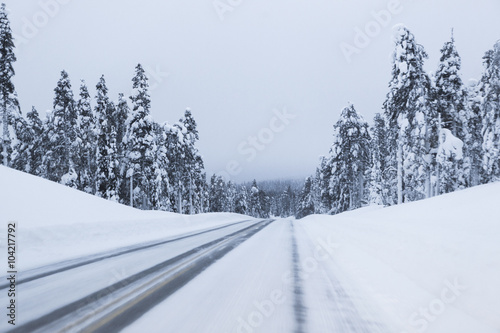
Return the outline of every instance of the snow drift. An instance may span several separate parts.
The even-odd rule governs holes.
[[[189,216],[157,211],[143,211],[99,198],[35,176],[0,166],[0,216],[6,228],[0,234],[0,242],[5,246],[7,222],[16,222],[18,243],[18,265],[20,271],[54,262],[101,252],[125,246],[161,239],[179,234],[226,224],[237,221],[247,220],[252,218],[236,214],[205,214]],[[0,258],[4,261],[6,251],[2,251]]]
[[[337,246],[332,263],[338,266],[346,282],[359,288],[364,300],[372,300],[375,307],[403,332],[500,332],[500,183],[493,183],[425,200],[388,208],[370,207],[334,216],[310,216],[297,222],[313,240],[331,237]]]

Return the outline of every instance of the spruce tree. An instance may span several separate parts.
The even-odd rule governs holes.
[[[46,129],[48,140],[44,158],[44,168],[45,176],[49,179],[72,187],[76,187],[76,176],[73,159],[75,155],[76,129],[76,120],[77,120],[74,100],[69,77],[66,71],[62,70],[60,79],[55,90],[55,96],[52,113],[48,117]]]
[[[42,123],[34,106],[25,119],[19,116],[15,121],[14,125],[15,135],[17,140],[12,153],[11,167],[21,171],[37,175],[41,175],[41,166],[43,154],[41,139],[42,139]]]
[[[2,147],[1,152],[3,165],[8,166],[10,162],[10,155],[12,151],[11,132],[13,132],[12,126],[20,116],[20,109],[12,78],[15,74],[13,63],[17,60],[14,51],[15,46],[13,40],[12,32],[7,14],[6,6],[3,2],[0,7],[0,104],[2,116],[0,120],[2,131]]]
[[[40,176],[43,156],[43,145],[41,141],[43,137],[43,124],[35,107],[32,107],[31,111],[27,113],[27,125],[30,130],[31,138],[29,147],[28,172],[34,175]]]
[[[465,111],[465,89],[460,75],[461,65],[461,58],[456,49],[453,35],[451,40],[445,43],[441,51],[441,56],[439,66],[436,75],[436,81],[435,85],[436,91],[436,101],[438,114],[441,116],[441,126],[451,131],[454,136],[463,139],[465,127],[462,123],[462,116]]]
[[[466,98],[465,89],[460,75],[461,63],[461,59],[456,49],[453,35],[451,40],[445,44],[441,50],[441,55],[440,62],[436,76],[434,95],[436,105],[437,113],[440,118],[440,126],[444,130],[438,129],[441,134],[439,138],[439,146],[436,166],[439,177],[438,194],[451,192],[466,186],[466,178],[463,171],[464,167],[463,152],[458,153],[451,150],[446,147],[450,142],[456,143],[456,138],[463,140],[467,134],[466,112],[465,108],[466,104]],[[450,131],[451,135],[446,131]]]
[[[481,117],[483,122],[482,128],[483,138],[483,169],[486,182],[490,182],[496,180],[500,177],[500,40],[495,45],[493,49],[487,52],[484,57],[484,71],[481,81],[482,113]]]
[[[305,182],[304,187],[301,193],[300,198],[298,205],[297,217],[298,219],[314,214],[315,211],[313,197],[313,182],[311,177],[307,177]]]
[[[226,206],[224,210],[226,212],[231,212],[231,213],[235,212],[236,206],[237,190],[236,186],[232,181],[228,181],[227,184],[227,190],[226,194],[227,198],[226,202]]]
[[[482,178],[483,172],[482,170],[483,154],[482,115],[482,101],[480,89],[481,85],[476,80],[471,80],[468,87],[467,92],[466,114],[465,116],[466,128],[464,141],[466,150],[464,158],[465,162],[464,163],[467,167],[468,172],[467,181],[468,186],[476,186],[482,183]]]
[[[370,137],[367,123],[359,113],[355,110],[354,106],[351,104],[343,109],[339,120],[334,126],[334,142],[330,150],[329,164],[332,174],[330,179],[329,190],[335,200],[330,212],[337,213],[361,207],[366,200],[365,195],[365,174],[370,164]]]
[[[248,214],[248,197],[246,188],[243,185],[239,190],[235,199],[235,213],[244,215]]]
[[[458,168],[457,165],[463,166],[463,142],[452,134],[453,133],[448,129],[444,128],[440,130],[439,141],[439,145],[437,151],[438,172],[439,176],[438,178],[439,194],[452,192],[458,189],[464,188],[465,180],[464,172],[462,167]]]
[[[184,143],[183,147],[184,151],[183,166],[184,174],[182,178],[183,186],[185,190],[185,198],[189,206],[187,212],[193,214],[200,209],[202,199],[200,196],[202,190],[201,186],[204,181],[204,164],[196,146],[196,144],[199,139],[199,135],[196,122],[193,117],[191,111],[188,107],[184,112],[184,117],[180,119],[179,123],[181,124],[182,132],[184,139]]]
[[[320,204],[317,212],[324,214],[330,212],[333,206],[334,201],[333,194],[330,190],[330,181],[332,177],[332,165],[331,154],[329,157],[321,156],[320,162],[319,173],[317,177],[317,181],[318,195]]]
[[[116,125],[114,121],[116,110],[114,104],[109,100],[108,91],[104,77],[103,75],[96,87],[97,94],[95,111],[96,119],[96,135],[97,139],[96,158],[96,173],[95,177],[96,181],[96,194],[100,197],[114,201],[118,201],[119,174],[118,153],[116,141],[117,133]]]
[[[223,178],[214,174],[211,178],[210,184],[209,195],[209,202],[210,200],[209,211],[212,212],[224,212],[226,205],[227,207],[226,199],[227,201],[226,185]]]
[[[395,50],[393,54],[392,79],[389,84],[389,92],[383,106],[389,129],[388,138],[389,150],[393,156],[389,159],[392,163],[391,170],[395,170],[393,177],[394,181],[391,187],[396,189],[394,196],[397,197],[397,203],[416,200],[430,195],[431,191],[432,160],[431,156],[432,146],[437,139],[434,111],[430,102],[431,86],[430,79],[423,68],[424,60],[428,57],[423,47],[416,43],[414,36],[406,27],[399,26],[395,27]]]
[[[77,136],[75,160],[75,168],[77,176],[77,188],[82,191],[93,194],[95,193],[96,155],[96,122],[91,103],[91,98],[86,85],[82,79],[80,87],[79,99],[76,105],[77,121]]]
[[[374,124],[371,130],[371,167],[370,174],[369,197],[369,202],[378,205],[389,205],[393,203],[395,198],[391,197],[392,192],[390,187],[391,179],[388,179],[388,175],[394,174],[389,167],[389,153],[387,145],[387,129],[384,118],[377,112],[374,119]]]
[[[250,215],[257,218],[261,217],[262,212],[263,210],[261,204],[261,199],[259,193],[260,191],[257,184],[256,180],[254,179],[251,185],[250,190],[249,201],[249,205]]]
[[[152,209],[168,211],[172,210],[172,206],[170,194],[170,186],[167,169],[170,167],[168,159],[167,134],[161,124],[153,123],[155,136],[154,137],[153,151],[154,155],[152,168],[154,177],[150,180],[151,188],[151,203]]]
[[[150,204],[151,190],[149,181],[153,176],[153,168],[154,152],[153,148],[154,140],[154,134],[153,121],[150,112],[150,97],[148,92],[149,88],[148,79],[142,66],[139,64],[136,68],[136,73],[132,81],[134,92],[130,98],[132,102],[132,108],[130,116],[127,120],[127,133],[125,143],[127,147],[127,152],[126,157],[128,161],[128,168],[126,177],[132,180],[134,190],[134,207],[140,206],[144,209],[148,208]]]
[[[183,132],[185,128],[182,123],[177,123],[172,126],[165,124],[165,129],[167,138],[168,156],[169,165],[168,172],[168,177],[170,181],[172,189],[172,202],[174,205],[174,210],[179,213],[185,212],[185,207],[184,203],[186,196],[186,174],[187,176],[185,160],[186,162],[186,137]]]
[[[287,189],[281,194],[281,198],[280,199],[281,203],[280,216],[284,218],[289,216],[292,215],[291,212],[292,203],[291,200],[292,190],[290,184]]]
[[[130,205],[130,178],[126,176],[130,164],[127,155],[127,147],[126,143],[127,129],[127,122],[130,115],[130,109],[123,93],[118,94],[118,100],[116,104],[116,113],[115,117],[116,127],[116,138],[117,154],[119,162],[119,194],[120,202],[127,205]]]
[[[29,162],[31,153],[31,147],[33,143],[34,139],[34,134],[27,121],[23,117],[19,117],[19,118],[15,120],[14,126],[14,130],[17,141],[12,150],[10,166],[15,169],[25,172],[30,172],[30,166]]]

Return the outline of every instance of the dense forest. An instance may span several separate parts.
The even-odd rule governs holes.
[[[109,96],[105,76],[100,77],[96,85],[96,96],[91,97],[86,83],[82,80],[76,97],[68,73],[63,70],[54,90],[53,109],[42,118],[35,107],[23,116],[12,79],[14,75],[15,47],[6,8],[3,4],[0,10],[0,86],[2,138],[2,164],[110,200],[144,209],[162,210],[190,214],[209,212],[234,212],[264,218],[272,216],[304,216],[316,213],[334,214],[372,204],[393,205],[422,199],[497,180],[500,176],[500,41],[484,55],[484,71],[480,79],[466,86],[460,77],[461,61],[453,36],[441,49],[441,58],[435,75],[427,73],[423,68],[427,53],[408,29],[401,26],[396,29],[391,80],[382,113],[376,115],[371,127],[351,103],[342,110],[339,121],[333,125],[333,142],[328,155],[322,157],[315,174],[303,182],[289,181],[256,182],[237,184],[216,175],[207,178],[202,157],[196,146],[200,138],[192,111],[187,108],[180,120],[172,124],[156,122],[152,116],[148,79],[142,65],[137,65],[132,80],[132,95]]]
[[[255,181],[249,184],[239,185],[215,175],[207,179],[202,158],[196,146],[199,136],[195,120],[190,109],[185,110],[183,117],[173,124],[156,122],[151,115],[151,103],[148,80],[144,68],[139,64],[132,79],[132,93],[130,97],[120,93],[115,100],[109,95],[105,77],[101,77],[96,85],[96,95],[93,99],[85,82],[81,81],[78,93],[75,97],[68,73],[63,70],[54,90],[53,109],[42,119],[34,106],[25,116],[21,112],[12,78],[15,74],[13,65],[16,60],[14,42],[5,6],[0,9],[0,89],[2,104],[2,164],[107,199],[143,209],[162,210],[190,214],[209,212],[234,212],[259,217],[294,215],[288,197],[295,198],[291,182],[263,182],[266,192]],[[275,188],[282,188],[284,183],[288,185],[279,194]],[[281,209],[283,201],[287,209]],[[294,192],[300,186],[294,185]]]
[[[307,179],[301,194],[297,212],[298,217],[316,213],[334,214],[371,204],[392,205],[414,201],[494,181],[500,180],[500,41],[495,44],[493,49],[486,52],[483,58],[484,68],[482,76],[478,81],[473,80],[467,85],[460,79],[461,59],[455,45],[453,32],[450,40],[442,46],[439,66],[433,75],[424,71],[424,62],[428,56],[423,46],[417,43],[413,34],[405,26],[397,26],[395,30],[395,49],[393,53],[392,77],[386,99],[382,107],[384,113],[376,114],[371,128],[353,105],[348,105],[342,112],[339,120],[334,126],[334,140],[328,155],[322,158],[315,175]]]

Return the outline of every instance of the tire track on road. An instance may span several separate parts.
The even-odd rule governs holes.
[[[220,258],[270,224],[273,220],[262,221],[210,242],[154,266],[64,306],[38,318],[17,327],[8,332],[24,332],[49,331],[54,332],[72,330],[94,332],[102,332],[119,331],[130,324],[191,280]],[[114,304],[123,300],[125,304]],[[111,313],[100,313],[107,310]]]
[[[219,230],[250,221],[251,220],[245,220],[214,228],[215,229],[206,230],[199,232],[189,233],[179,237],[174,238],[170,238],[166,240],[150,242],[146,244],[137,245],[123,248],[114,251],[110,254],[97,254],[78,259],[73,259],[57,263],[42,267],[36,268],[32,270],[24,272],[20,272],[21,277],[16,281],[17,285],[33,281],[59,273],[87,265],[108,259],[117,257],[139,251],[156,247],[173,242],[184,239]],[[9,283],[0,284],[0,290],[5,289],[9,287]],[[47,269],[49,270],[37,274],[37,271],[43,270]],[[29,276],[22,277],[23,274]],[[58,267],[52,269],[50,267]]]
[[[292,256],[293,278],[294,287],[293,288],[293,308],[295,317],[296,327],[295,333],[305,333],[306,313],[306,308],[304,305],[304,294],[302,284],[303,282],[300,275],[300,256],[299,254],[293,221],[290,221],[290,225],[292,240]]]

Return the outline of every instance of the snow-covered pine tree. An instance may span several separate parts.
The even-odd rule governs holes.
[[[211,178],[209,192],[209,212],[224,212],[227,206],[226,199],[227,201],[226,186],[224,179],[220,176],[214,174]]]
[[[256,180],[254,179],[250,188],[249,201],[249,207],[250,215],[254,217],[261,217],[261,216],[263,209],[261,205],[261,202],[259,193],[260,191],[257,184]]]
[[[152,166],[154,177],[151,181],[152,190],[151,191],[151,203],[152,209],[167,211],[171,211],[172,209],[170,193],[170,185],[168,177],[168,171],[169,166],[167,146],[167,134],[161,124],[153,123],[155,135],[153,149],[154,153],[153,166]]]
[[[17,117],[14,124],[15,136],[17,138],[11,157],[11,167],[21,171],[37,175],[41,175],[41,166],[43,154],[43,146],[41,142],[43,125],[34,106],[28,114],[25,120],[23,117]]]
[[[169,165],[168,172],[168,176],[171,186],[172,191],[171,196],[171,200],[175,212],[184,213],[186,208],[185,207],[186,189],[185,184],[186,166],[185,162],[186,158],[186,139],[185,134],[187,131],[182,123],[176,123],[172,126],[166,123],[164,126],[167,137],[167,148]]]
[[[41,173],[41,168],[43,156],[43,146],[41,141],[43,137],[43,124],[35,107],[32,107],[31,111],[27,113],[26,118],[27,124],[30,131],[31,137],[28,148],[29,150],[29,157],[27,163],[29,166],[26,171],[34,175],[40,176],[42,172]]]
[[[132,80],[134,92],[130,98],[132,102],[132,108],[131,113],[127,121],[127,132],[125,142],[127,149],[126,157],[128,166],[126,177],[133,181],[134,192],[134,201],[133,206],[147,209],[151,203],[149,201],[151,196],[149,180],[153,178],[153,171],[152,167],[154,158],[154,153],[153,149],[154,141],[154,137],[153,120],[150,114],[150,97],[148,91],[149,88],[148,79],[142,66],[139,64],[136,68],[136,74]]]
[[[313,179],[313,189],[312,187],[313,198],[315,209],[315,214],[320,214],[322,213],[321,206],[321,187],[320,189],[321,181],[321,169],[319,165],[316,169],[315,175]],[[294,197],[294,201],[296,201],[298,206],[298,199]],[[296,213],[296,210],[292,213],[295,217]],[[292,206],[295,207],[296,205]]]
[[[45,178],[58,182],[71,187],[76,187],[76,173],[74,167],[75,148],[76,136],[76,123],[77,117],[70,80],[67,72],[63,70],[60,78],[55,89],[55,94],[53,110],[48,117],[45,130],[48,137],[47,145],[44,157],[44,168]]]
[[[330,193],[334,199],[334,204],[331,208],[331,213],[337,213],[361,207],[365,199],[365,174],[370,164],[370,137],[367,123],[363,118],[356,110],[352,104],[342,110],[340,118],[334,126],[334,141],[330,150],[329,167],[332,171],[332,175],[330,179],[329,189]]]
[[[482,128],[483,138],[483,170],[486,183],[500,179],[500,40],[494,46],[493,50],[487,51],[484,57],[484,72],[481,80],[482,110],[482,118],[483,124]]]
[[[483,154],[482,145],[483,141],[482,128],[482,101],[480,89],[480,84],[475,80],[471,80],[467,89],[467,97],[466,110],[464,122],[466,123],[465,129],[466,127],[464,142],[465,146],[464,165],[467,165],[466,170],[468,170],[467,181],[468,186],[476,186],[482,183],[482,168]]]
[[[291,216],[291,208],[292,204],[291,199],[292,190],[290,184],[285,191],[281,194],[280,199],[280,206],[279,213],[281,217],[285,218]]]
[[[243,185],[239,190],[235,199],[235,213],[246,215],[248,214],[248,195],[247,190]]]
[[[194,171],[194,197],[193,195],[195,213],[199,214],[205,212],[208,200],[207,185],[206,173],[204,169],[204,163],[201,155],[197,154],[195,158]]]
[[[17,60],[14,51],[15,46],[5,4],[3,2],[0,7],[0,105],[2,115],[0,119],[0,126],[2,129],[2,148],[0,152],[2,155],[2,161],[3,165],[8,166],[10,162],[9,156],[12,152],[12,136],[14,133],[13,126],[15,122],[20,116],[20,109],[12,78],[15,74],[13,67],[13,63]]]
[[[389,92],[383,106],[389,129],[388,136],[388,148],[392,155],[390,159],[392,168],[396,171],[396,178],[391,187],[396,190],[397,203],[416,200],[431,195],[431,178],[432,154],[431,156],[433,138],[437,138],[437,133],[434,133],[436,118],[429,99],[431,84],[430,79],[422,67],[427,54],[422,46],[416,43],[414,36],[406,27],[399,25],[395,27],[395,50],[393,54],[392,79],[389,84]]]
[[[441,50],[441,57],[435,80],[434,96],[437,112],[440,117],[440,124],[443,129],[448,129],[451,133],[438,129],[441,134],[436,167],[439,168],[439,193],[447,193],[466,186],[466,178],[464,173],[463,152],[458,153],[449,149],[449,145],[452,141],[457,146],[457,140],[464,140],[467,130],[465,119],[466,109],[465,111],[466,97],[465,89],[460,75],[461,63],[461,59],[456,49],[453,34],[451,40],[445,44]]]
[[[298,205],[297,216],[296,214],[297,219],[298,219],[314,214],[315,210],[312,189],[313,191],[313,182],[311,177],[307,177],[305,181],[304,188],[302,189]]]
[[[15,135],[17,139],[12,149],[12,153],[10,157],[10,166],[15,169],[25,172],[30,172],[30,166],[29,162],[31,153],[30,149],[33,143],[34,139],[34,134],[27,121],[22,117],[18,117],[15,121],[13,125]]]
[[[226,206],[224,210],[226,212],[231,212],[231,213],[235,212],[237,195],[238,193],[236,185],[230,180],[227,183],[226,197],[227,196],[226,202]]]
[[[317,176],[317,184],[319,203],[317,210],[318,210],[318,213],[324,214],[329,212],[332,208],[334,203],[334,199],[332,193],[330,193],[330,182],[332,175],[332,167],[331,169],[332,162],[330,157],[321,156],[320,161],[319,173]]]
[[[202,183],[205,183],[204,164],[196,146],[196,144],[199,139],[199,135],[196,122],[192,115],[191,109],[187,108],[185,111],[184,116],[179,122],[183,125],[184,142],[184,165],[183,186],[186,191],[185,195],[189,206],[186,212],[193,214],[200,211],[202,202]]]
[[[75,169],[77,176],[77,188],[82,191],[93,194],[95,193],[95,183],[96,165],[95,161],[96,153],[96,123],[91,104],[91,98],[86,85],[82,79],[80,87],[79,98],[76,104],[77,122],[77,129],[76,152],[74,161],[75,163]]]
[[[453,134],[450,129],[444,128],[440,129],[439,144],[437,151],[437,155],[436,159],[438,164],[439,180],[439,194],[452,192],[460,188],[460,184],[465,184],[463,169],[457,167],[458,164],[463,165],[463,142],[455,136]]]
[[[118,201],[119,176],[119,171],[118,154],[116,142],[117,132],[116,125],[114,119],[116,113],[116,109],[113,103],[109,100],[107,87],[104,76],[101,76],[100,80],[96,86],[97,95],[96,96],[96,105],[94,113],[96,118],[96,135],[97,139],[96,156],[96,172],[95,179],[96,183],[95,187],[97,196],[114,201]]]
[[[445,43],[441,51],[441,58],[435,78],[435,91],[436,105],[438,113],[441,117],[441,121],[442,127],[450,130],[454,136],[463,139],[465,127],[461,120],[465,110],[465,101],[466,99],[465,88],[460,75],[461,65],[461,58],[456,48],[454,38],[452,34],[451,40]]]
[[[196,146],[199,136],[196,123],[189,108],[185,112],[184,117],[172,126],[165,124],[165,130],[167,134],[168,158],[169,162],[168,175],[172,189],[175,194],[172,198],[175,211],[188,214],[200,213],[206,210],[208,206],[209,195],[206,188],[207,186],[203,160]]]
[[[127,205],[130,205],[130,178],[126,177],[126,174],[130,164],[127,154],[126,135],[127,137],[127,122],[130,116],[130,109],[126,99],[123,93],[119,93],[116,105],[115,123],[116,129],[116,139],[117,153],[119,164],[119,194],[120,202]]]
[[[127,101],[122,92],[118,96],[118,100],[116,104],[116,113],[114,116],[114,120],[117,134],[116,139],[118,151],[118,155],[122,159],[124,156],[124,150],[125,148],[123,142],[126,135],[127,129],[127,120],[130,113],[130,109],[128,105]]]
[[[392,179],[387,177],[395,177],[396,170],[390,168],[389,157],[389,153],[387,145],[387,129],[384,117],[377,113],[374,118],[374,124],[371,130],[371,165],[369,191],[369,202],[378,205],[390,205],[394,203],[396,198],[391,197],[392,191],[390,187],[391,181]]]
[[[264,190],[259,190],[258,195],[258,196],[260,203],[261,210],[257,217],[262,218],[268,218],[270,217],[271,209],[271,202],[270,198]]]

